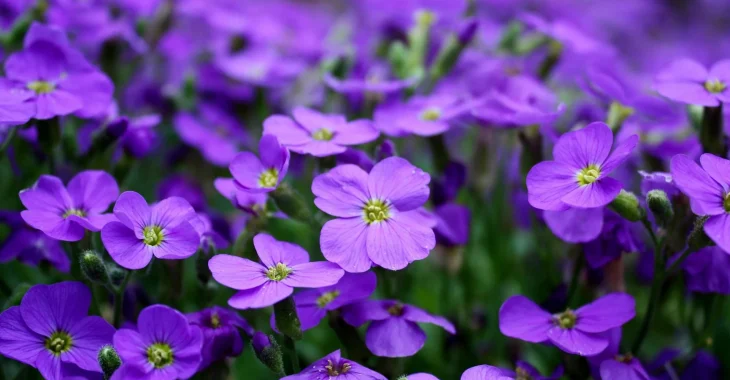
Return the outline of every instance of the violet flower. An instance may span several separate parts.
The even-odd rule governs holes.
[[[110,214],[102,214],[116,198],[119,192],[116,182],[112,176],[103,171],[92,170],[81,172],[71,179],[66,188],[58,177],[47,175],[42,175],[33,187],[21,191],[19,195],[21,201],[27,210],[21,212],[22,219],[31,226],[42,231],[54,239],[65,241],[77,241],[82,239],[86,230],[93,231],[99,231],[109,222],[115,220],[114,216]]]
[[[206,209],[206,198],[202,188],[197,182],[190,178],[184,176],[173,174],[161,182],[158,187],[157,198],[160,199],[165,199],[171,197],[180,197],[188,201],[193,208],[199,212]]]
[[[638,142],[638,136],[634,135],[626,139],[615,147],[612,153],[613,136],[609,127],[601,122],[594,122],[580,130],[569,132],[560,137],[553,150],[554,160],[539,163],[530,170],[527,176],[528,200],[533,207],[545,210],[564,210],[569,206],[581,208],[591,208],[605,206],[617,196],[622,188],[621,182],[607,176],[626,160]]]
[[[312,185],[312,191],[316,197],[314,201],[319,209],[338,218],[325,223],[320,236],[320,247],[326,259],[336,263],[349,272],[365,272],[374,264],[390,270],[404,269],[410,262],[426,258],[435,245],[435,235],[430,227],[423,224],[418,210],[428,199],[430,176],[404,159],[397,157],[390,157],[376,164],[369,174],[355,165],[341,165],[315,178]]]
[[[379,135],[378,130],[374,128],[371,121],[362,119],[348,122],[344,115],[323,114],[311,109],[303,107],[297,107],[292,112],[293,118],[281,115],[273,115],[264,120],[264,134],[271,134],[277,137],[281,143],[292,151],[303,154],[308,154],[318,157],[323,157],[338,154],[345,152],[347,146],[367,143],[375,140]]]
[[[102,372],[97,360],[98,350],[103,346],[111,343],[115,329],[100,316],[86,316],[91,302],[91,291],[80,282],[62,282],[51,285],[36,285],[30,288],[23,298],[20,305],[11,307],[0,314],[0,354],[38,369],[45,379],[59,380],[77,376],[88,376],[93,372]]]
[[[212,246],[218,249],[225,249],[229,246],[229,242],[214,229],[210,217],[204,213],[197,213],[195,217],[191,218],[189,221],[200,237],[200,248],[205,250]]]
[[[494,125],[502,127],[517,127],[537,124],[541,125],[550,123],[556,120],[564,110],[564,106],[551,91],[538,81],[525,75],[508,77],[502,88],[493,90],[488,94],[474,107],[472,114],[477,118],[483,120],[490,125]]]
[[[630,295],[622,293],[613,293],[602,297],[574,311],[569,309],[564,312],[553,315],[543,310],[533,302],[524,296],[512,296],[501,307],[499,313],[500,331],[507,336],[534,343],[551,342],[566,352],[583,356],[589,356],[597,354],[604,350],[609,344],[609,339],[602,333],[624,324],[635,316],[635,301]]]
[[[121,380],[130,378],[143,379],[187,379],[194,375],[202,361],[201,350],[203,343],[203,335],[199,327],[189,324],[185,316],[176,310],[164,305],[152,305],[142,310],[139,315],[136,330],[128,328],[118,330],[113,338],[114,346],[122,360],[123,364],[114,374],[112,378]]]
[[[114,207],[114,214],[119,221],[109,223],[101,230],[101,239],[106,249],[117,264],[128,269],[140,269],[145,267],[151,260],[153,256],[162,259],[183,259],[189,257],[195,253],[200,243],[200,235],[190,223],[191,219],[197,216],[188,202],[181,198],[175,197],[168,198],[150,207],[142,196],[135,192],[128,191],[121,194]]]
[[[253,336],[254,332],[253,328],[240,316],[236,312],[217,306],[216,306],[196,312],[187,314],[187,319],[191,324],[199,327],[202,333],[203,338],[202,355],[202,361],[198,369],[199,370],[206,368],[213,362],[224,359],[228,357],[236,357],[240,355],[244,346],[244,342],[238,330],[241,329],[249,336]]]
[[[670,162],[671,173],[675,183],[680,190],[690,198],[690,205],[693,213],[697,215],[705,215],[709,216],[704,225],[704,230],[708,237],[726,252],[730,252],[730,234],[726,231],[730,221],[730,178],[730,161],[710,154],[703,154],[700,158],[702,168],[685,155],[676,155]]]
[[[716,247],[707,247],[690,254],[682,264],[685,274],[686,283],[689,290],[696,292],[709,293],[730,294],[730,256],[720,248]]]
[[[287,376],[280,380],[387,380],[386,377],[363,366],[350,360],[341,357],[340,350],[337,350],[319,360],[316,361],[308,367],[304,369],[298,374]]]
[[[567,209],[554,211],[543,211],[543,217],[545,222],[549,229],[558,237],[564,241],[571,243],[584,243],[592,241],[600,235],[603,229],[604,219],[604,207],[586,208],[568,207]]]
[[[716,63],[708,70],[698,62],[688,59],[681,59],[674,62],[668,67],[657,75],[655,88],[658,93],[672,100],[689,104],[714,107],[730,100],[730,90],[728,86],[730,82],[730,60],[723,60]]]
[[[469,112],[471,105],[460,102],[458,98],[450,95],[433,95],[429,96],[415,96],[405,103],[385,103],[376,109],[374,115],[374,122],[377,128],[388,136],[401,137],[409,135],[432,136],[441,134],[449,130],[453,120]]]
[[[638,359],[637,359],[631,355],[618,355],[616,358],[605,360],[600,364],[600,373],[601,379],[612,380],[610,379],[635,380],[647,380],[651,379],[642,366]]]
[[[563,371],[562,367],[558,367],[551,376],[542,376],[540,372],[527,362],[517,361],[515,371],[488,365],[480,365],[468,369],[461,375],[461,380],[519,380],[523,379],[538,380],[558,380],[562,375]]]
[[[471,220],[471,212],[467,207],[453,203],[448,203],[435,208],[434,213],[437,223],[434,229],[436,239],[438,243],[447,246],[452,246],[465,245],[468,241],[470,232]]]
[[[636,224],[628,221],[611,210],[604,209],[603,216],[603,227],[601,233],[598,238],[583,245],[586,261],[591,268],[599,268],[605,265],[611,261],[620,257],[624,253],[628,253],[641,252],[645,247],[641,239],[641,236],[635,228]]]
[[[452,335],[456,332],[454,325],[443,317],[432,315],[417,307],[392,300],[369,300],[349,305],[343,309],[343,317],[348,324],[358,327],[371,320],[366,333],[366,346],[375,356],[390,357],[405,357],[414,355],[425,345],[426,335],[417,323],[428,323],[436,325],[444,329]]]
[[[0,248],[0,263],[4,263],[16,259],[21,262],[31,265],[36,266],[40,265],[43,260],[48,262],[59,271],[66,273],[70,271],[70,261],[60,242],[50,237],[41,231],[17,225]]]
[[[229,169],[235,180],[235,184],[243,190],[250,192],[269,192],[275,190],[281,181],[286,175],[289,165],[290,154],[288,149],[282,145],[275,135],[263,135],[259,143],[259,149],[260,159],[250,152],[242,152],[235,156],[230,164]]]
[[[224,167],[229,165],[247,139],[243,127],[231,116],[218,107],[203,103],[199,108],[199,116],[197,117],[187,112],[181,112],[176,115],[173,123],[177,132],[185,143],[198,149],[206,160],[215,165]]]
[[[148,155],[157,147],[160,142],[159,136],[155,128],[161,123],[161,117],[156,114],[152,114],[130,119],[128,127],[120,142],[120,146],[130,155],[137,158],[142,158]]]
[[[265,234],[257,234],[252,241],[262,263],[257,263],[250,260],[231,255],[221,254],[215,256],[209,260],[208,265],[214,279],[223,285],[240,291],[229,299],[229,305],[238,309],[261,308],[273,305],[291,295],[295,287],[315,288],[333,285],[344,275],[344,271],[335,264],[327,262],[309,262],[309,254],[301,247],[294,244],[275,240],[272,236]]]

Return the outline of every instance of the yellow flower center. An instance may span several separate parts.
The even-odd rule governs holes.
[[[85,210],[72,208],[68,210],[62,216],[64,219],[71,215],[75,215],[78,216],[83,217],[85,216],[85,212],[83,211]]]
[[[285,264],[281,263],[277,263],[276,266],[268,268],[266,275],[270,280],[275,281],[281,281],[285,279],[293,270]]]
[[[333,301],[336,298],[341,294],[338,290],[333,290],[335,291],[326,292],[319,297],[316,302],[317,302],[318,307],[323,308]]]
[[[730,213],[730,192],[724,195],[723,206],[724,210],[728,213]]]
[[[259,176],[258,183],[260,187],[265,188],[275,188],[278,182],[279,173],[277,169],[273,168],[269,168],[261,173]]]
[[[334,134],[332,131],[326,128],[321,128],[312,133],[312,137],[316,140],[323,141],[329,141],[333,138]]]
[[[70,350],[72,346],[72,340],[71,336],[67,333],[62,331],[55,331],[50,337],[45,340],[45,346],[53,355],[57,356]]]
[[[342,365],[338,366],[334,364],[331,360],[328,360],[328,365],[324,367],[327,371],[328,375],[332,377],[347,373],[351,368],[351,365],[348,363],[343,363]]]
[[[172,364],[174,359],[172,350],[168,344],[164,343],[155,343],[148,347],[147,352],[148,357],[148,361],[156,368],[163,368]]]
[[[56,85],[53,83],[45,81],[32,81],[27,84],[27,88],[33,91],[37,94],[47,94],[53,92],[55,89]]]
[[[216,313],[212,313],[210,317],[210,327],[215,328],[213,329],[220,327],[221,323],[219,315]]]
[[[422,120],[429,121],[435,121],[439,119],[440,119],[442,113],[440,108],[436,107],[430,107],[422,112],[420,116]]]
[[[592,164],[587,167],[581,170],[577,174],[577,180],[580,186],[587,185],[592,183],[596,181],[599,177],[601,173],[600,168],[596,165]]]
[[[575,325],[577,320],[577,316],[575,314],[572,310],[569,309],[564,312],[557,315],[554,318],[555,323],[559,325],[563,329],[572,329]]]
[[[363,209],[364,217],[365,221],[370,224],[381,222],[387,220],[390,216],[390,209],[389,205],[385,202],[381,200],[375,199],[370,199],[365,205]]]
[[[707,80],[704,84],[705,89],[710,92],[713,93],[720,93],[724,91],[726,89],[727,85],[718,79],[710,79],[712,80]]]
[[[143,241],[146,245],[151,246],[157,246],[161,244],[164,238],[164,234],[161,227],[157,226],[148,226],[143,229]]]

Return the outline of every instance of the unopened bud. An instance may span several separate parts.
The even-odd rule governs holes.
[[[633,193],[626,191],[622,189],[619,194],[610,205],[611,208],[620,215],[627,220],[634,222],[641,220],[646,216],[646,211],[641,207],[637,198]]]
[[[283,334],[295,340],[298,340],[302,338],[301,323],[297,314],[295,304],[292,297],[290,296],[279,302],[274,305],[275,320],[277,329]]]
[[[83,274],[89,281],[101,285],[105,285],[109,284],[110,280],[106,265],[101,257],[93,251],[89,250],[82,253],[80,259],[80,267]]]
[[[715,244],[706,234],[704,230],[704,225],[707,220],[710,216],[701,216],[703,217],[698,217],[695,221],[693,229],[688,238],[688,243],[689,249],[693,252],[705,247],[710,246]]]
[[[674,211],[670,200],[665,192],[661,190],[651,190],[647,195],[647,204],[649,208],[654,216],[656,221],[660,226],[665,227],[669,225],[674,216]]]
[[[104,378],[106,380],[110,379],[113,374],[121,365],[121,360],[118,354],[114,348],[110,345],[106,345],[101,348],[98,355],[98,361],[100,365],[103,372]]]
[[[256,357],[273,372],[280,377],[284,377],[284,371],[283,356],[280,348],[273,336],[268,336],[261,332],[255,332],[252,343]]]
[[[125,276],[126,276],[127,272],[126,270],[119,267],[114,264],[108,264],[107,269],[111,283],[115,286],[120,286],[124,280]]]

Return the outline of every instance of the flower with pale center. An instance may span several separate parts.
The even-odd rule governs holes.
[[[157,246],[161,244],[164,238],[164,234],[161,227],[157,226],[148,226],[143,229],[143,241],[146,245],[151,246]]]
[[[344,363],[340,365],[339,366],[334,364],[331,360],[328,360],[328,365],[324,367],[326,369],[329,376],[338,376],[338,375],[347,373],[351,368],[351,365],[348,363]]]
[[[210,326],[211,327],[215,329],[220,327],[221,324],[220,317],[217,313],[213,312],[214,313],[211,313],[209,322]]]
[[[404,304],[396,303],[391,306],[387,309],[388,313],[392,316],[399,316],[403,315],[404,308]]]
[[[72,346],[72,340],[71,336],[67,333],[62,331],[55,331],[50,337],[45,340],[45,346],[53,355],[57,356],[70,350]]]
[[[148,347],[147,351],[148,361],[157,369],[166,367],[172,364],[174,359],[172,350],[168,344],[164,343],[154,343]]]
[[[600,176],[601,172],[599,166],[592,164],[587,167],[582,169],[578,172],[576,176],[578,184],[582,186],[591,184],[595,182]]]
[[[70,216],[71,215],[75,215],[81,217],[85,217],[86,215],[85,211],[81,209],[71,208],[72,209],[68,209],[62,216],[64,219]]]
[[[558,325],[563,329],[572,329],[575,325],[577,321],[577,317],[572,310],[569,309],[564,312],[559,314],[554,317],[554,322]]]
[[[273,281],[281,281],[287,278],[287,276],[293,271],[286,264],[279,262],[273,267],[268,268],[266,274],[269,279]]]
[[[37,94],[46,94],[50,93],[54,91],[56,86],[54,83],[46,81],[32,81],[27,84],[27,88],[33,91]]]
[[[724,91],[726,89],[727,85],[718,79],[709,79],[711,80],[707,80],[704,84],[705,89],[711,93],[720,93]]]
[[[274,168],[270,168],[263,171],[259,176],[258,181],[258,185],[262,188],[273,188],[277,185],[279,177],[279,171]]]
[[[312,137],[316,140],[321,141],[330,141],[334,137],[334,133],[330,130],[326,128],[321,128],[312,133]]]
[[[725,194],[723,202],[723,206],[724,210],[728,213],[730,213],[730,192],[729,192]]]
[[[363,216],[367,224],[371,224],[381,222],[386,220],[390,218],[390,206],[384,201],[377,199],[370,199],[365,205],[363,209]]]
[[[435,121],[440,119],[442,112],[440,108],[436,107],[430,107],[425,110],[420,114],[420,118],[425,121]]]
[[[323,293],[320,297],[318,297],[316,301],[319,308],[324,308],[336,298],[340,295],[340,291],[338,290],[333,290],[335,291],[331,291]]]

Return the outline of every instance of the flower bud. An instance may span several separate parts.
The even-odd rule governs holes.
[[[120,286],[124,280],[125,276],[126,276],[127,272],[126,270],[119,267],[114,264],[107,264],[107,270],[111,283],[115,286]]]
[[[104,375],[104,379],[109,380],[113,374],[121,365],[121,360],[118,354],[114,348],[110,345],[106,345],[101,348],[98,355],[98,361],[102,369]]]
[[[284,371],[283,356],[279,346],[273,336],[268,336],[261,332],[255,332],[252,343],[256,357],[273,372],[278,376],[283,377],[284,375]]]
[[[467,45],[471,42],[475,35],[479,25],[479,22],[474,18],[470,18],[465,21],[461,26],[457,35],[457,39],[461,45]]]
[[[109,284],[110,280],[106,265],[101,257],[91,250],[89,250],[82,253],[80,259],[80,267],[83,274],[90,282],[101,285],[105,285]]]
[[[283,334],[295,340],[298,340],[302,338],[301,324],[296,311],[295,304],[292,297],[290,296],[274,305],[275,320],[277,329]]]
[[[691,251],[694,252],[702,248],[714,245],[714,243],[706,234],[704,230],[704,225],[707,220],[710,216],[701,216],[703,217],[698,217],[695,221],[693,229],[690,234],[688,238],[688,246]]]
[[[619,194],[610,205],[612,209],[624,218],[630,221],[635,222],[643,219],[646,215],[645,210],[641,207],[637,198],[633,193],[626,191],[622,189]]]
[[[674,216],[674,211],[670,200],[665,192],[661,190],[651,190],[647,195],[647,204],[649,208],[654,216],[656,221],[660,226],[665,227],[669,225]]]

